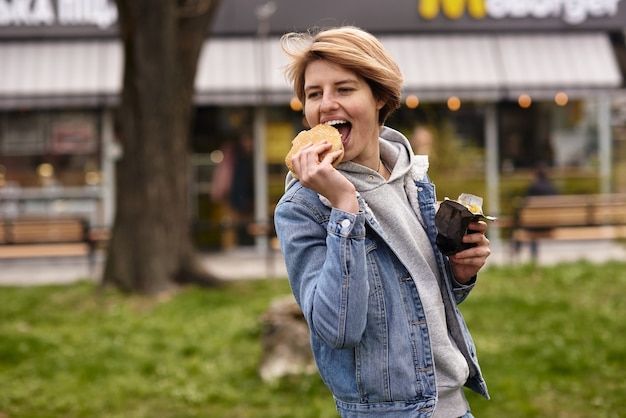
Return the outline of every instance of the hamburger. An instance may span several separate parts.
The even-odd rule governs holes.
[[[293,170],[292,157],[296,153],[303,147],[309,143],[315,144],[325,140],[331,144],[331,149],[325,152],[320,155],[320,160],[324,158],[328,153],[341,150],[342,154],[333,161],[332,165],[336,167],[342,160],[344,148],[341,139],[341,135],[339,131],[331,125],[323,124],[319,124],[308,130],[301,131],[292,141],[292,146],[285,159],[286,166],[291,172],[293,176],[297,178]]]

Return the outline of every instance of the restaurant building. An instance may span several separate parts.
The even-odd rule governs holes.
[[[624,191],[623,173],[626,155],[626,101],[624,97],[626,66],[626,0],[571,1],[567,0],[395,0],[391,3],[374,0],[296,2],[292,0],[223,0],[200,59],[196,82],[196,122],[192,138],[194,151],[193,194],[197,224],[218,225],[225,212],[211,197],[212,182],[225,145],[249,131],[254,138],[254,189],[270,191],[255,194],[254,217],[267,217],[282,189],[285,171],[283,160],[294,135],[303,128],[302,112],[281,72],[285,59],[278,46],[278,37],[287,31],[352,24],[376,34],[398,62],[405,77],[404,105],[388,122],[414,140],[415,147],[430,146],[421,140],[425,128],[439,127],[427,133],[437,142],[445,131],[470,159],[465,164],[478,166],[485,185],[486,211],[497,216],[503,212],[500,179],[518,172],[530,173],[539,161],[560,174],[588,176],[600,192]],[[123,151],[115,138],[114,111],[120,93],[123,65],[122,47],[117,37],[117,12],[113,0],[0,0],[0,215],[39,212],[85,212],[93,224],[110,225],[114,215],[114,163]],[[200,245],[215,245],[214,237],[198,235]]]

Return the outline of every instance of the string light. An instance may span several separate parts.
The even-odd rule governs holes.
[[[461,100],[456,96],[452,96],[448,99],[447,104],[448,108],[453,111],[458,111],[461,106]]]
[[[531,106],[532,102],[532,100],[530,96],[526,94],[523,94],[518,97],[518,103],[521,108],[528,108]]]
[[[296,97],[293,97],[290,101],[290,108],[294,111],[301,111],[303,108],[301,101]]]
[[[54,168],[51,164],[47,163],[41,163],[37,168],[37,172],[40,177],[49,178],[53,176],[54,174]]]
[[[555,96],[555,98],[554,99],[556,104],[560,106],[566,106],[569,100],[568,95],[564,92],[558,92]]]
[[[419,98],[415,95],[410,95],[406,97],[405,102],[407,107],[411,109],[414,109],[418,107],[419,105]]]

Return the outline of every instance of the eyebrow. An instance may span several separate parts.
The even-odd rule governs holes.
[[[335,86],[339,86],[347,84],[357,84],[359,83],[357,79],[352,78],[348,78],[348,79],[341,80],[334,83],[332,84]],[[314,85],[306,86],[305,84],[304,91],[320,88],[320,86],[318,85]]]

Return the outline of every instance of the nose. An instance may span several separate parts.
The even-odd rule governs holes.
[[[325,92],[324,92],[321,100],[320,107],[320,111],[324,113],[325,112],[331,111],[337,108],[338,105],[334,97],[331,93]]]

